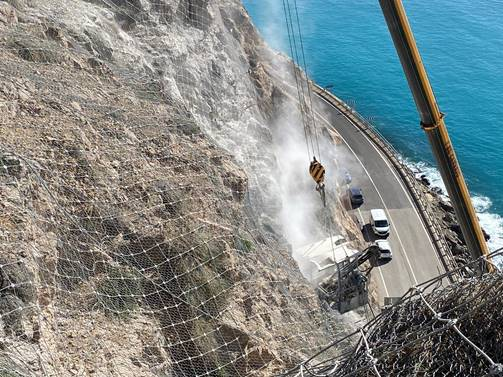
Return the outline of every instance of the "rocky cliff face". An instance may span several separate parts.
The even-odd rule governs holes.
[[[318,299],[292,259],[276,219],[281,202],[271,170],[276,169],[271,128],[280,94],[264,68],[264,59],[270,56],[238,0],[102,0],[0,0],[0,343],[0,370],[2,375],[195,376],[267,375],[294,364],[331,340],[335,322],[320,310]]]

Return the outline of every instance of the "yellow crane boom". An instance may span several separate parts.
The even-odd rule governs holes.
[[[488,255],[489,251],[475,212],[468,190],[445,125],[443,115],[440,111],[422,61],[401,0],[379,0],[381,7],[415,102],[421,119],[421,125],[428,137],[442,177],[446,187],[467,246],[474,259]],[[491,263],[483,264],[482,269],[492,272],[494,268]]]

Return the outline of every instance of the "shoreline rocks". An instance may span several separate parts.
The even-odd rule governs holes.
[[[430,205],[430,209],[437,219],[444,233],[445,238],[450,247],[456,263],[461,266],[465,264],[471,260],[471,255],[469,252],[460,227],[455,214],[454,209],[444,191],[440,187],[432,186],[426,175],[416,172],[415,176],[423,192],[426,196]],[[490,235],[482,228],[483,233],[486,241],[490,240]]]

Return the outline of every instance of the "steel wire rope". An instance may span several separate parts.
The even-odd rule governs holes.
[[[45,180],[40,176],[36,169],[31,163],[28,159],[18,154],[11,150],[10,153],[18,158],[23,161],[34,175],[36,179],[41,185],[51,198],[56,204],[58,202],[50,188],[46,184]],[[155,282],[150,282],[160,291],[162,291],[199,312],[204,316],[213,320],[217,322],[218,318],[213,316],[209,313],[203,310],[198,306],[193,305],[179,296],[170,292],[163,287],[159,284]],[[69,213],[62,207],[62,213],[69,219],[71,223],[74,223],[76,227],[80,226],[74,222],[74,216]],[[8,150],[8,148],[4,147],[3,150]],[[90,235],[91,238],[95,236]],[[179,307],[176,304],[175,307]]]
[[[305,114],[306,120],[305,126],[307,129],[308,141],[311,145],[312,151],[314,157],[316,150],[313,141],[313,134],[309,120],[309,107],[307,106],[306,95],[304,89],[304,77],[307,73],[302,74],[301,67],[301,59],[300,59],[295,36],[295,29],[293,24],[293,20],[291,8],[289,0],[286,0],[287,9],[288,15],[290,22],[290,28],[292,31],[292,37],[295,50],[295,57],[291,57],[297,62],[297,66],[295,68],[299,76],[300,88],[302,95],[302,102],[300,103],[301,111]],[[298,23],[298,28],[300,31],[300,27]],[[306,80],[307,83],[307,77]]]
[[[307,122],[307,133],[309,136],[309,140],[314,155],[316,154],[320,163],[322,162],[318,135],[312,98],[312,93],[307,75],[307,66],[301,28],[301,24],[297,4],[297,0],[294,0],[294,7],[298,37],[299,39],[304,75],[300,71],[299,73],[303,99],[304,99],[300,106],[302,111],[304,108],[304,103],[307,108],[306,114]],[[331,218],[329,209],[326,205],[326,195],[324,201],[324,205],[325,223],[329,231],[330,245],[334,264],[337,264],[333,239],[334,230],[333,227],[333,222]],[[290,22],[291,22],[290,27],[293,30],[292,18],[290,4],[289,0],[286,0]],[[309,107],[305,98],[304,87],[304,80],[305,82],[309,100]],[[298,62],[301,63],[298,54],[294,36],[295,57]],[[313,134],[314,136],[315,143],[313,143]],[[310,118],[312,123],[308,123]],[[283,4],[285,4],[285,0],[283,0]]]
[[[450,309],[446,311],[441,313],[443,315],[449,314],[460,309],[477,300],[478,296],[483,296],[490,291],[496,286],[496,283],[493,283],[493,284],[483,290],[476,295],[475,295],[456,306],[451,308]],[[419,295],[422,296],[421,292]]]
[[[64,207],[62,207],[63,213],[65,213],[65,215],[69,217],[70,222],[73,222],[77,220],[79,218],[73,214],[70,214],[70,216],[66,213]],[[148,247],[144,246],[142,246],[142,252],[144,252],[148,251]],[[165,289],[164,286],[157,290],[159,290],[160,291]],[[160,262],[162,263],[156,264],[156,267],[160,265],[165,262]],[[177,343],[179,344],[183,344],[184,341],[181,341]],[[105,217],[105,216],[101,216],[98,218],[104,219]],[[146,82],[144,83],[141,84],[144,85],[149,84]],[[94,232],[91,235],[93,238],[95,233]],[[198,308],[201,306],[197,305],[194,307]],[[131,159],[127,161],[133,161],[132,157]],[[156,285],[157,288],[159,288],[159,286],[160,285]],[[53,200],[57,201],[54,197]],[[187,166],[189,166],[189,164],[184,165]],[[174,297],[179,297],[175,295]],[[163,259],[166,260],[170,260],[168,259]],[[53,188],[49,186],[51,189]],[[181,235],[183,236],[183,232]],[[176,276],[180,276],[182,275],[178,275]],[[154,206],[150,207],[153,208],[153,207]],[[144,138],[143,140],[145,140]],[[109,215],[105,215],[107,216]],[[79,226],[78,224],[77,226]],[[150,226],[149,224],[148,226]],[[165,280],[164,282],[166,282]],[[155,283],[157,284],[157,282]],[[173,296],[172,294],[171,296]],[[181,294],[180,296],[182,296]]]
[[[36,179],[41,185],[55,203],[59,202],[50,189],[46,184],[45,180],[39,175],[37,171],[32,165],[30,161],[22,156],[12,151],[8,151],[13,155],[17,157],[21,160],[27,165],[29,169],[34,175]],[[162,291],[174,298],[194,309],[209,318],[215,320],[217,319],[207,312],[189,303],[179,296],[170,292],[163,287],[161,287],[159,283],[152,282],[152,284],[159,288],[161,292]],[[63,214],[72,222],[74,222],[73,216],[64,209],[62,209]],[[78,227],[80,225],[74,224]],[[8,150],[6,147],[4,150]],[[94,237],[91,234],[90,237]]]
[[[321,156],[318,137],[318,131],[316,125],[316,121],[313,104],[311,85],[310,87],[308,76],[307,77],[308,71],[305,56],[305,52],[300,24],[299,14],[298,11],[297,0],[294,0],[294,5],[296,17],[299,38],[302,57],[303,65],[304,72],[306,76],[306,83],[310,106],[310,113],[312,121],[312,126],[317,148],[318,155],[321,163]]]
[[[316,149],[313,142],[313,134],[314,132],[316,142],[318,159],[321,161],[321,157],[318,138],[315,130],[313,131],[309,122],[309,116],[313,121],[312,128],[315,128],[314,121],[314,116],[311,93],[308,80],[306,76],[306,84],[310,102],[310,107],[307,107],[306,97],[304,91],[304,79],[302,73],[295,63],[300,61],[295,34],[295,29],[293,23],[292,13],[289,0],[282,0],[290,49],[292,56],[292,64],[294,71],[295,80],[303,124],[305,138],[308,154],[308,161],[312,160],[309,145],[310,143],[313,157],[316,153]],[[335,249],[333,241],[333,223],[331,220],[329,211],[326,205],[326,197],[324,197],[324,207],[325,223],[329,231],[330,245],[335,265],[336,263]],[[298,13],[296,0],[295,1],[295,11],[298,34],[305,74],[307,75],[307,70],[300,26],[300,21]]]
[[[398,348],[391,351],[386,351],[382,354],[380,356],[377,361],[389,355],[396,354],[403,349],[408,347],[420,341],[428,338],[435,334],[443,332],[447,330],[451,327],[449,324],[447,324],[418,338],[412,341],[403,344]],[[370,366],[367,362],[365,364],[359,367],[353,371],[348,374],[344,374],[343,376],[352,376],[357,374],[357,373],[366,369]],[[388,346],[399,341],[401,339],[397,339],[393,342],[388,344],[374,349],[375,350]],[[500,365],[501,364],[495,363],[490,366],[497,371]],[[356,354],[359,350],[355,350],[352,354]],[[427,324],[433,322],[430,321],[423,325],[423,327]],[[349,358],[345,363],[352,361]],[[476,307],[483,306],[480,305]]]
[[[293,38],[293,32],[290,27],[290,25],[286,2],[289,0],[282,0],[285,19],[286,24],[290,50],[292,56],[291,58],[295,81],[296,82],[297,96],[298,96],[302,122],[307,150],[308,156],[308,162],[311,158],[311,153],[309,149],[308,132],[306,124],[305,115],[302,105],[303,101],[299,84],[299,79],[297,73],[297,67],[295,61],[295,56]]]
[[[490,356],[486,354],[483,350],[474,343],[466,336],[464,335],[456,325],[460,318],[466,317],[462,316],[458,318],[443,318],[444,313],[436,312],[430,304],[425,298],[422,292],[418,292],[421,299],[427,307],[433,314],[435,320],[445,323],[448,327],[452,327],[459,336],[467,343],[478,353],[484,357],[490,364],[492,366],[497,365]],[[494,287],[492,286],[486,290],[492,289]],[[482,306],[482,304],[479,305]]]
[[[315,372],[306,365],[303,365],[304,370],[310,374],[310,376],[317,377],[327,377],[329,376],[337,370],[338,365],[336,365],[328,366],[332,369],[327,373],[320,374],[317,372]]]
[[[297,40],[295,37],[295,29],[293,24],[292,9],[291,11],[290,0],[286,0],[286,7],[285,11],[288,15],[287,20],[289,20],[290,25],[290,29],[292,33],[292,38],[294,50],[292,53],[292,57],[294,64],[294,68],[296,75],[296,79],[298,77],[298,81],[300,84],[297,88],[298,92],[300,90],[299,94],[299,98],[301,98],[300,104],[301,112],[305,117],[306,119],[304,126],[306,129],[307,135],[306,142],[311,144],[311,148],[314,156],[316,150],[314,146],[313,139],[313,133],[310,126],[309,121],[309,107],[307,107],[306,95],[304,91],[304,78],[300,69],[300,59],[298,50],[297,45]],[[311,158],[309,156],[309,161]],[[282,1],[285,3],[285,0]]]
[[[418,330],[411,333],[405,334],[403,338],[399,338],[387,344],[385,344],[373,349],[374,351],[383,349],[383,353],[377,358],[376,357],[377,361],[383,359],[389,355],[396,355],[400,351],[413,345],[438,333],[445,332],[451,327],[448,323],[443,326],[434,330],[406,343],[402,343],[399,347],[389,351],[386,351],[386,348],[393,344],[399,342],[405,338],[421,333],[420,327]],[[433,323],[438,320],[433,316],[431,319],[421,325],[422,328],[429,327],[428,325]],[[360,367],[354,371],[348,374],[343,375],[345,376],[351,376],[360,371],[364,369],[366,365]],[[482,303],[473,308],[479,309],[487,303]],[[468,313],[458,318],[459,319],[464,319],[468,314]],[[353,353],[357,354],[357,350]],[[498,364],[494,364],[495,366],[500,365]],[[351,360],[347,360],[348,362]]]
[[[434,322],[439,320],[434,316],[420,326],[418,326],[418,330],[408,334],[389,343],[372,349],[375,351],[384,351],[375,361],[378,361],[390,355],[396,354],[402,350],[410,346],[434,335],[446,331],[454,325],[447,323],[443,326],[435,329],[411,341],[402,344],[397,348],[387,351],[385,349],[394,343],[398,345],[400,341],[405,339],[411,335],[419,335],[422,328],[427,327]],[[358,330],[338,340],[333,342],[303,362],[283,374],[278,376],[285,376],[290,375],[302,365],[306,371],[310,371],[306,364],[329,349],[339,344],[346,339],[356,335]],[[494,373],[498,373],[501,368],[501,364],[493,362],[484,352],[459,331],[455,330],[461,337],[471,345],[473,344],[476,348],[491,364],[491,370],[488,375],[494,375]],[[421,291],[418,287],[413,287],[401,297],[409,301],[419,296],[419,301],[425,301]],[[436,281],[440,281],[453,271],[449,271],[420,285],[422,286],[429,287]],[[384,320],[382,313],[362,328],[368,328],[378,324],[380,320]],[[348,374],[344,374],[344,376],[350,376],[364,370],[371,365],[366,363]],[[361,345],[361,338],[358,346],[354,347],[351,351],[346,352],[338,357],[350,354],[353,355],[357,353]],[[494,256],[502,254],[503,248],[499,248],[486,257],[491,258]],[[472,307],[471,312],[478,310],[487,305],[487,301]],[[485,293],[497,287],[496,282],[483,290]],[[443,315],[463,306],[466,306],[466,302],[444,312]],[[325,363],[335,358],[330,358],[310,367],[315,368]],[[456,319],[461,320],[467,318],[470,313],[466,313]],[[344,365],[351,361],[349,358],[345,360]],[[468,265],[478,262],[478,260],[465,264]],[[333,364],[341,364],[336,362],[335,360]],[[480,293],[476,295],[480,298]],[[445,322],[450,321],[445,318]],[[473,298],[467,301],[473,301]],[[485,259],[483,255],[482,259]]]
[[[342,363],[340,361],[336,361],[337,358],[341,358],[343,356],[348,356],[353,354],[354,352],[353,350],[349,350],[344,352],[337,356],[335,356],[325,359],[322,361],[318,362],[312,366],[312,368],[316,368],[318,369],[325,368],[325,369],[330,367],[335,364],[337,364],[338,365]],[[357,331],[356,333],[352,333],[350,336],[357,335]],[[331,362],[334,364],[329,364],[327,363]],[[355,348],[357,348],[356,345]]]
[[[329,349],[343,341],[359,333],[359,330],[357,330],[335,341],[326,346],[304,361],[299,363],[285,372],[280,374],[276,375],[276,377],[288,376],[291,373],[297,370],[302,365],[304,365],[318,356],[325,352]]]
[[[367,340],[366,335],[363,329],[360,329],[362,338],[366,349],[365,353],[378,377],[382,377],[381,376],[377,368],[377,359],[373,357],[372,352],[372,350]]]

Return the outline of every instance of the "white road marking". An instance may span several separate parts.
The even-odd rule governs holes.
[[[397,175],[394,169],[389,162],[382,153],[366,135],[362,133],[363,136],[368,142],[375,150],[388,167],[399,184],[402,189],[406,194],[407,199],[411,205],[425,232],[427,236],[428,241],[433,250],[435,250],[435,256],[438,262],[437,269],[438,269],[440,265],[443,272],[443,266],[437,253],[436,249],[431,240],[430,236],[422,219],[418,212],[416,207],[409,195],[408,191],[401,180]],[[359,130],[347,116],[336,108],[329,102],[321,96],[317,95],[317,97],[324,101],[326,103],[333,108],[337,110],[339,114],[343,115],[348,122],[359,131]],[[343,140],[349,148],[349,145],[339,132],[339,135]],[[331,125],[331,123],[318,114],[324,121]]]
[[[382,270],[380,266],[376,266],[379,272],[385,292],[386,296],[390,297],[389,296],[389,292],[387,288]],[[363,228],[365,224],[365,221],[361,212],[360,208],[357,208],[357,211],[360,217],[362,226]],[[319,114],[317,113],[318,117],[319,116],[326,122],[331,126],[331,124]],[[334,159],[335,164],[338,171],[339,166],[337,161],[338,160]],[[346,184],[347,190],[351,186],[347,183]],[[336,183],[338,187],[339,185],[336,179]],[[347,145],[346,141],[343,139],[346,144]],[[351,201],[350,204],[351,206]]]
[[[357,210],[359,214],[360,218],[362,222],[362,227],[365,223],[365,221],[360,209],[361,208],[357,208]]]
[[[386,297],[390,297],[390,295],[387,288],[384,277],[382,270],[382,269],[379,265],[377,268],[379,272],[379,274],[383,282],[384,289],[386,294]],[[384,298],[383,299],[384,301]]]
[[[386,159],[378,149],[365,134],[361,134],[375,150],[390,170],[407,198],[422,227],[433,250],[435,250],[435,254],[437,261],[440,261],[426,228],[414,204],[409,196],[408,192],[401,181],[397,176],[395,172]],[[360,159],[343,136],[339,133],[338,133],[341,138],[362,167],[379,197],[389,217],[392,221],[394,223],[390,212],[386,205],[382,196],[372,178]],[[418,281],[415,275],[409,258],[399,234],[395,232],[406,260],[408,267],[408,271],[409,276],[412,275],[413,282],[417,285]],[[318,94],[317,97],[336,110],[340,114],[354,127],[359,131],[350,119],[345,114],[341,112],[329,102]],[[323,120],[326,124],[332,128],[334,128],[331,123],[317,111],[315,111],[317,117]],[[389,295],[383,275],[380,267],[378,267],[379,272],[387,295]],[[298,101],[287,93],[285,94],[295,101]]]
[[[362,167],[369,179],[371,183],[378,195],[382,203],[387,214],[390,219],[393,225],[394,221],[388,208],[387,207],[385,202],[375,183],[367,170],[360,159],[349,145],[342,135],[339,134],[343,141]],[[407,264],[411,273],[407,272],[412,275],[413,281],[417,286],[418,282],[412,268],[412,265],[405,250],[405,248],[399,235],[397,231],[396,234],[406,260]],[[330,126],[331,126],[331,123],[317,112],[316,112],[318,116]],[[349,123],[351,121],[348,119]]]
[[[364,168],[363,164],[356,154],[352,149],[344,138],[338,132],[338,134],[342,139],[346,145],[350,150],[358,161],[364,170],[369,179],[373,185],[376,191],[380,197],[382,202],[384,202],[377,188],[365,167]],[[389,292],[387,288],[383,273],[379,265],[377,268],[379,272],[385,292],[389,298]],[[330,122],[322,116],[319,112],[315,111],[316,115],[324,121],[329,126],[333,128]],[[299,101],[288,93],[284,94],[295,102]],[[332,107],[336,108],[322,98],[317,96],[322,99]],[[362,225],[365,224],[362,216]],[[352,124],[349,118],[348,121]],[[402,187],[403,190],[403,186]]]

